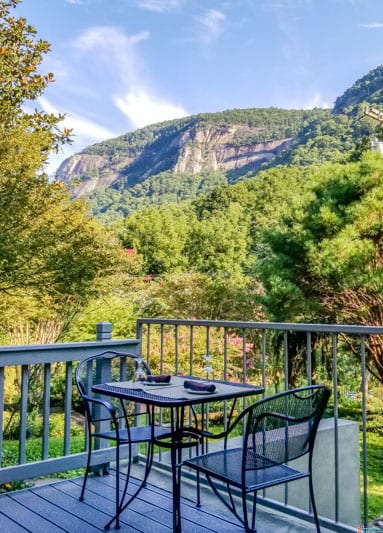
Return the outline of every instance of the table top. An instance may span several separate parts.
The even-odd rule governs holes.
[[[92,386],[92,391],[101,394],[133,401],[137,401],[147,405],[153,405],[161,407],[172,407],[192,405],[261,394],[264,392],[264,387],[247,384],[216,380],[208,381],[215,384],[216,389],[213,393],[209,393],[197,391],[192,392],[184,387],[184,381],[187,380],[205,381],[191,376],[172,376],[170,384],[165,384],[125,381],[127,382],[115,382],[96,385]]]

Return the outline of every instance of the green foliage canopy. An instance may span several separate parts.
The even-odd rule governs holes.
[[[51,316],[70,316],[93,292],[95,279],[118,263],[120,248],[116,238],[107,234],[97,221],[88,216],[86,205],[80,201],[72,202],[66,189],[59,183],[49,183],[44,168],[50,152],[69,140],[70,130],[59,130],[59,123],[62,118],[36,110],[32,113],[25,111],[25,105],[36,99],[53,79],[53,75],[49,73],[45,75],[39,73],[39,66],[49,49],[48,42],[36,38],[36,30],[22,18],[15,18],[11,12],[20,0],[0,0],[0,261],[0,292],[2,296],[0,308],[3,314],[4,323],[25,316],[24,306],[28,301],[28,309],[34,308],[36,318],[42,310],[47,320],[51,308]]]

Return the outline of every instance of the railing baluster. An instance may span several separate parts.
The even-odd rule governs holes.
[[[179,368],[178,363],[179,365],[179,353],[178,334],[178,325],[175,325],[174,329],[175,341],[175,374],[178,375]]]
[[[242,378],[242,382],[245,383],[246,382],[247,374],[247,369],[246,358],[247,360],[246,353],[246,331],[243,327],[242,332],[242,371],[243,375]]]
[[[66,363],[66,384],[64,398],[64,455],[70,455],[70,446],[71,414],[72,392],[72,362],[70,361]]]
[[[284,390],[288,390],[289,388],[289,360],[288,339],[288,331],[284,331],[283,337],[284,339],[284,386]]]
[[[337,335],[338,334],[334,333],[330,336],[332,337],[333,371],[333,390],[334,412],[334,449],[335,471],[335,488],[334,486],[335,494],[334,502],[335,504],[335,521],[339,521],[339,468],[338,470],[339,462],[339,443],[338,420],[338,395],[337,372]]]
[[[164,325],[161,324],[160,329],[160,373],[163,373],[164,371],[164,329]]]
[[[51,370],[51,366],[49,362],[44,365],[44,381],[43,404],[43,424],[42,447],[42,459],[47,459],[49,456],[49,422],[50,410]]]
[[[146,360],[148,363],[149,365],[150,357],[150,351],[151,333],[151,326],[149,323],[147,326],[147,335],[146,354]]]
[[[288,338],[288,331],[284,331],[283,338],[284,360],[284,390],[288,390],[289,388],[289,361]],[[284,499],[286,505],[288,502],[288,494],[289,488],[287,482],[284,486]],[[286,437],[286,446],[288,441]]]
[[[189,329],[189,342],[190,346],[189,351],[189,374],[193,376],[194,370],[194,363],[193,359],[194,347],[194,327],[192,324]]]
[[[28,394],[28,386],[29,370],[28,365],[22,365],[21,370],[21,392],[20,415],[19,442],[19,463],[21,464],[25,463],[26,459],[26,447],[27,425]]]
[[[261,365],[262,371],[262,386],[266,388],[266,359],[267,347],[266,340],[267,342],[266,330],[262,330],[262,361]]]
[[[310,331],[308,331],[306,337],[306,357],[307,377],[307,381],[308,385],[312,385],[312,336]]]
[[[361,336],[361,349],[360,347],[362,372],[361,380],[362,394],[362,430],[363,452],[363,464],[362,468],[363,476],[363,523],[366,529],[368,525],[368,483],[367,460],[367,415],[366,417],[367,409],[367,399],[366,394],[367,390],[366,373],[366,363],[365,340],[365,336]]]

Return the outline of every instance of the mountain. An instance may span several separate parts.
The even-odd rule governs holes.
[[[216,113],[206,113],[152,125],[91,146],[65,160],[58,169],[56,179],[64,182],[75,196],[83,196],[89,198],[94,214],[110,219],[119,216],[125,216],[131,211],[149,204],[158,204],[190,199],[221,184],[232,183],[244,178],[254,177],[259,170],[278,165],[297,165],[320,164],[326,161],[340,161],[358,147],[364,137],[369,137],[376,127],[374,121],[364,116],[363,107],[365,103],[378,105],[383,103],[383,66],[379,66],[358,81],[335,101],[334,109],[288,110],[273,108],[234,109]]]
[[[339,114],[344,113],[351,108],[363,103],[376,104],[383,104],[383,64],[374,69],[354,83],[351,88],[347,89],[342,95],[336,99],[333,111],[334,114]]]
[[[214,170],[227,172],[239,169],[257,170],[265,162],[270,160],[293,143],[296,135],[313,114],[311,111],[281,110],[271,108],[266,110],[256,109],[226,111],[221,113],[203,114],[152,125],[113,139],[93,145],[64,161],[57,171],[57,179],[61,180],[71,187],[75,195],[87,194],[98,188],[112,185],[120,188],[131,187],[144,181],[151,176],[170,170],[176,174],[197,174]]]

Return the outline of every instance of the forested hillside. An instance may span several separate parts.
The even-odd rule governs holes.
[[[260,109],[237,109],[216,113],[207,113],[149,126],[113,139],[93,145],[65,161],[58,170],[57,179],[65,182],[76,196],[84,196],[90,200],[93,213],[108,221],[117,219],[145,206],[164,204],[192,199],[202,193],[211,191],[217,185],[235,183],[245,178],[254,178],[260,170],[282,165],[320,165],[326,162],[344,162],[374,134],[377,124],[363,114],[366,102],[378,106],[382,103],[383,67],[378,67],[359,80],[335,101],[334,109],[288,110],[274,108]]]

